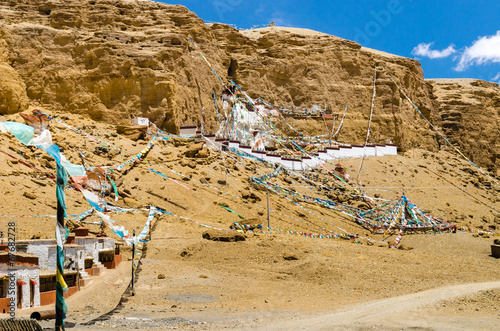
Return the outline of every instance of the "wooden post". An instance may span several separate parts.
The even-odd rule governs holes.
[[[330,145],[330,147],[332,147],[332,143],[331,141],[333,137],[335,124],[336,120],[336,115],[332,114],[331,115],[333,119],[332,125],[332,129],[329,135]]]
[[[204,134],[205,124],[204,107],[202,106],[201,123],[201,135],[203,138]]]
[[[268,224],[268,228],[270,228],[270,211],[269,194],[269,187],[267,190],[267,216]]]
[[[64,330],[64,312],[62,308],[58,306],[58,301],[59,301],[57,297],[63,297],[63,290],[60,286],[56,286],[56,296],[55,311],[56,315],[55,328],[56,331]],[[64,229],[64,209],[58,198],[57,201],[57,223]],[[58,246],[57,251],[56,259],[57,258],[56,268],[59,269],[61,268],[59,261],[59,255],[63,252],[60,252]],[[64,183],[61,183],[62,179],[58,176],[57,181],[57,185],[60,185],[64,186]],[[63,275],[63,270],[57,270],[56,272],[60,271]]]
[[[330,131],[327,125],[326,118],[325,120],[324,116],[322,112],[321,116],[324,122],[326,129],[328,136],[329,134],[329,139],[330,145],[331,147]]]
[[[402,223],[406,221],[407,217],[407,204],[406,200],[405,200],[404,204],[402,208],[403,208],[402,215]],[[405,194],[405,188],[403,188],[403,197],[406,199]]]
[[[133,242],[132,245],[132,273],[131,277],[132,291],[132,296],[136,295],[135,294],[134,281],[134,268],[135,250],[135,242]],[[135,228],[133,231],[133,237],[135,237]]]

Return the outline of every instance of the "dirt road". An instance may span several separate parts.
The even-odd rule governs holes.
[[[175,313],[161,314],[149,312],[141,307],[119,312],[104,324],[89,326],[77,325],[73,330],[87,330],[91,329],[110,330],[123,327],[144,330],[162,329],[209,330],[229,329],[234,330],[351,330],[355,331],[374,330],[437,330],[499,330],[500,322],[500,311],[494,307],[486,312],[481,312],[452,314],[440,311],[436,307],[457,298],[469,297],[488,290],[500,289],[500,281],[495,282],[475,283],[444,287],[412,294],[385,299],[366,302],[346,307],[331,313],[278,311],[251,311],[225,310],[193,311],[185,310]]]
[[[372,301],[352,306],[333,313],[306,319],[293,320],[266,326],[262,329],[271,330],[423,330],[500,330],[500,306],[496,316],[481,316],[480,318],[471,316],[448,316],[437,313],[431,308],[424,308],[440,301],[466,296],[485,290],[500,288],[500,282],[491,282],[448,286],[412,294],[385,299]]]

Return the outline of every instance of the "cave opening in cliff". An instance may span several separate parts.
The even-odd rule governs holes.
[[[236,74],[238,66],[237,60],[231,59],[230,64],[228,70],[228,77],[234,80],[236,80]]]

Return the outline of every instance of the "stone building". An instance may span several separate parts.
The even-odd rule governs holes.
[[[0,242],[0,313],[5,313],[9,311],[12,297],[16,298],[16,307],[20,309],[47,305],[55,303],[56,293],[56,263],[57,247],[55,239],[43,239],[21,240],[16,241],[16,252],[9,252],[7,239],[1,237]],[[105,268],[113,269],[121,262],[120,245],[113,239],[106,237],[89,237],[87,228],[79,227],[68,237],[64,246],[65,253],[64,270],[64,278],[68,286],[68,292],[65,293],[65,298],[77,292],[80,288],[89,284],[93,276],[99,276]]]

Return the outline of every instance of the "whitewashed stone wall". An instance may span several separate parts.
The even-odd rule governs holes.
[[[103,248],[106,250],[115,249],[115,243],[113,239],[109,238],[105,238],[104,244]]]
[[[49,247],[56,244],[55,240],[34,240],[32,241],[26,241],[27,245],[27,249],[26,252],[38,256],[39,260],[39,267],[42,269],[49,269],[49,266],[48,266],[50,258],[49,257]]]
[[[42,269],[52,270],[56,270],[57,268],[57,245],[53,245],[48,247],[48,260],[47,267]]]
[[[36,267],[28,267],[18,266],[9,270],[6,266],[2,266],[0,270],[3,274],[8,275],[12,272],[15,276],[15,290],[14,296],[17,304],[18,289],[18,285],[17,287],[18,280],[23,280],[27,283],[21,286],[22,292],[22,304],[21,309],[29,308],[31,303],[31,294],[30,290],[31,288],[30,281],[33,280],[37,283],[34,286],[34,298],[33,307],[40,307],[40,300],[39,277],[39,269]],[[9,286],[7,280],[6,285],[7,289]]]
[[[197,127],[181,127],[180,130],[180,136],[188,137],[193,136],[195,136],[197,131]]]
[[[394,145],[371,145],[363,146],[355,145],[341,146],[338,148],[329,148],[325,151],[318,151],[318,154],[312,156],[312,160],[308,159],[305,159],[301,161],[292,161],[275,155],[265,154],[267,155],[257,154],[250,150],[246,146],[242,146],[236,141],[230,141],[228,147],[234,149],[240,150],[248,154],[267,161],[269,162],[281,164],[284,168],[297,171],[306,171],[324,162],[334,161],[338,159],[347,158],[357,158],[365,156],[367,157],[391,155],[397,155],[397,147]]]
[[[397,155],[397,146],[395,145],[386,145],[386,155]]]
[[[76,236],[75,241],[76,244],[84,247],[84,253],[85,257],[92,257],[92,258],[94,262],[98,262],[98,246],[99,248],[98,238],[84,237],[77,237]]]

